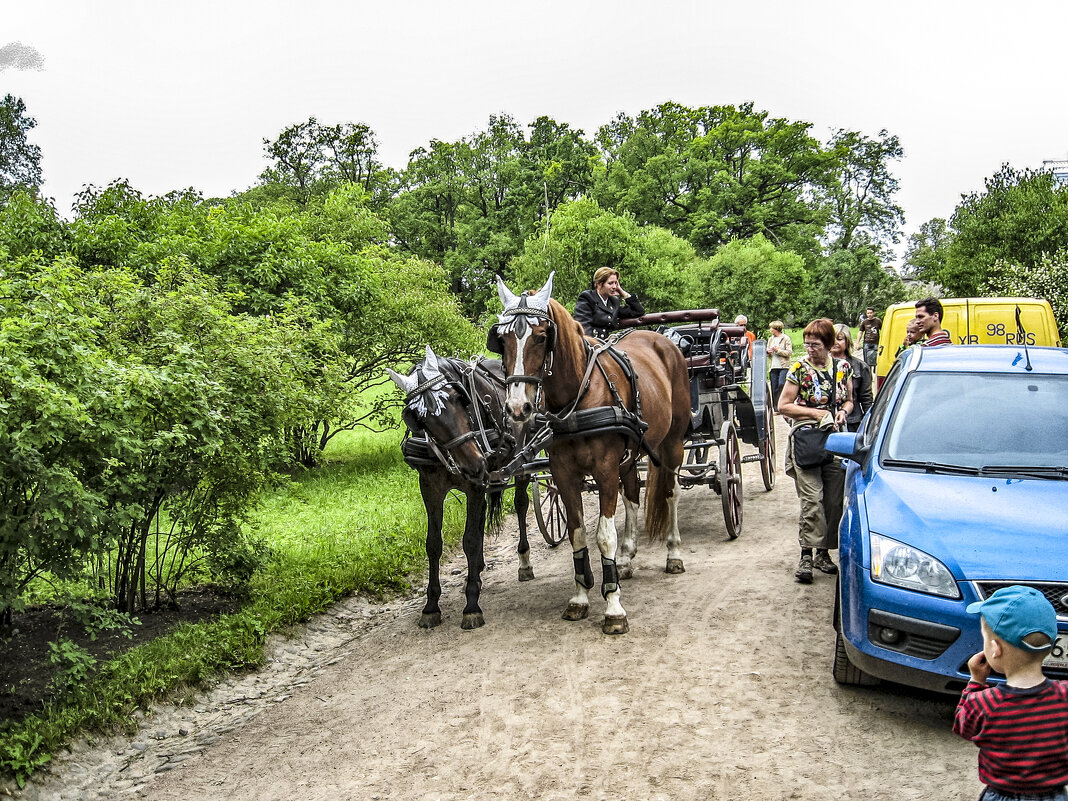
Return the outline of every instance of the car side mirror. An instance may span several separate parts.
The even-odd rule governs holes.
[[[829,435],[826,442],[825,449],[830,452],[843,457],[856,460],[858,451],[857,447],[859,434],[856,432],[836,432]]]

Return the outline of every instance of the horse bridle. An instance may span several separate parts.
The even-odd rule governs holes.
[[[535,384],[535,408],[542,408],[544,378],[552,375],[552,364],[557,335],[557,323],[548,312],[525,305],[525,294],[520,300],[520,305],[503,311],[501,316],[513,318],[513,322],[500,322],[492,327],[487,342],[488,349],[503,355],[503,348],[500,343],[500,327],[507,326],[505,333],[514,333],[517,339],[525,335],[528,322],[523,318],[532,317],[546,321],[548,325],[546,334],[547,338],[544,355],[540,370],[542,375],[538,376],[526,374],[520,375],[506,375],[505,380],[506,386],[513,384]]]
[[[483,405],[486,415],[492,415],[491,397],[479,395],[475,374],[482,357],[474,357],[470,363],[464,363],[459,381],[449,378],[444,372],[425,381],[407,394],[402,418],[410,432],[423,434],[431,450],[451,474],[458,475],[461,471],[452,454],[452,450],[475,438],[476,445],[487,462],[498,452],[499,448],[494,448],[489,436],[490,429],[483,420]],[[418,413],[413,403],[425,393],[443,387],[453,388],[461,397],[461,401],[468,410],[469,431],[443,443],[438,443],[428,430],[418,423]],[[497,431],[502,449],[507,445],[502,413],[501,418],[502,424],[491,430]],[[483,368],[482,372],[490,381],[495,377]],[[451,361],[447,364],[455,369],[455,364]]]

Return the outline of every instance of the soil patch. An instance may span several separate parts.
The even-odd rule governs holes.
[[[57,697],[56,683],[61,683],[64,664],[55,660],[50,645],[61,640],[68,640],[86,651],[99,665],[113,656],[169,632],[180,623],[200,621],[233,611],[239,607],[239,601],[232,596],[210,587],[180,594],[177,607],[134,615],[139,622],[129,628],[129,637],[117,631],[104,631],[94,635],[62,609],[49,605],[34,607],[14,615],[12,627],[0,630],[0,722],[18,722],[40,710],[44,703]]]

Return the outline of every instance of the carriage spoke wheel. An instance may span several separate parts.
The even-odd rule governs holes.
[[[770,407],[766,413],[765,436],[764,442],[760,446],[761,460],[760,464],[763,483],[766,490],[770,491],[774,486],[776,478],[776,453],[775,434],[774,415]]]
[[[535,516],[542,535],[547,544],[552,547],[556,547],[567,537],[566,522],[566,515],[559,492],[550,475],[535,475],[533,479],[533,497]]]
[[[721,498],[726,529],[730,539],[736,539],[742,531],[742,488],[741,459],[738,436],[733,422],[724,422],[721,432],[721,441],[719,445],[719,471]]]

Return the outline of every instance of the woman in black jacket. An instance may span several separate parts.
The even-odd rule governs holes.
[[[853,371],[853,394],[854,404],[847,417],[846,426],[847,431],[856,432],[864,415],[872,405],[873,401],[871,369],[866,363],[852,354],[850,327],[844,324],[835,324],[835,340],[831,350],[832,357],[848,359]]]
[[[643,305],[635,296],[623,290],[620,284],[618,271],[609,267],[601,267],[594,273],[592,288],[582,292],[576,304],[573,317],[582,324],[587,335],[604,338],[617,327],[617,320],[640,317],[645,313]]]

